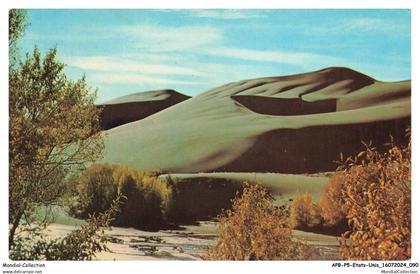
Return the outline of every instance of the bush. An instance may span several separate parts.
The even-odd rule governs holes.
[[[110,204],[119,192],[125,198],[120,207],[120,213],[115,219],[112,224],[122,226],[128,226],[151,230],[157,229],[165,223],[166,216],[172,197],[172,190],[170,186],[157,178],[158,173],[154,172],[141,172],[127,167],[107,164],[95,164],[84,171],[80,177],[76,180],[76,188],[78,196],[76,204],[72,208],[71,212],[78,217],[85,218],[91,214],[103,212],[107,204]]]
[[[117,185],[114,183],[113,174],[115,166],[107,164],[100,165],[96,164],[85,170],[78,180],[76,190],[79,196],[78,200],[79,204],[74,213],[79,217],[84,218],[88,218],[90,213],[101,213],[108,209],[117,194]]]
[[[289,226],[286,214],[283,210],[275,207],[272,203],[273,199],[264,188],[259,185],[252,185],[246,184],[241,197],[237,196],[233,201],[232,209],[225,212],[219,217],[218,234],[216,245],[210,248],[205,259],[216,260],[291,260],[308,259],[310,256],[308,247],[302,243],[292,240],[292,231]]]
[[[320,211],[324,226],[331,227],[345,226],[346,218],[342,196],[343,183],[344,177],[342,173],[338,173],[330,177],[327,185],[321,197],[319,205]]]
[[[120,192],[127,198],[121,209],[122,213],[116,219],[115,224],[117,225],[130,226],[152,230],[156,229],[163,225],[165,221],[168,209],[168,204],[170,203],[172,190],[165,182],[161,181],[153,174],[124,169],[116,170],[121,172],[116,179]]]
[[[312,202],[312,197],[310,193],[306,192],[302,194],[298,192],[295,196],[292,203],[290,210],[290,224],[292,228],[305,229],[312,228],[319,225],[321,221],[321,219],[318,206]]]
[[[349,157],[338,169],[343,172],[344,176],[342,193],[348,221],[351,229],[346,235],[349,239],[342,239],[340,249],[341,256],[346,259],[357,260],[403,260],[411,258],[411,142],[409,138],[408,145],[399,147],[391,143],[390,149],[384,153],[377,152],[375,148],[366,146],[366,150],[359,153],[357,157]]]

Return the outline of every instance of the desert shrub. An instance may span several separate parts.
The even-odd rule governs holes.
[[[329,178],[328,183],[321,196],[319,207],[324,226],[331,227],[336,227],[340,226],[342,227],[346,227],[346,215],[345,211],[341,191],[342,193],[344,177],[342,173],[337,173]]]
[[[219,218],[217,241],[215,245],[209,248],[206,259],[215,260],[289,260],[308,259],[310,255],[309,249],[305,244],[292,240],[292,231],[289,225],[286,214],[282,209],[276,208],[273,204],[273,199],[265,189],[259,185],[252,185],[246,184],[242,196],[237,196],[233,201],[232,209],[224,212]]]
[[[379,153],[376,149],[369,146],[355,157],[350,157],[340,165],[339,169],[344,175],[342,192],[348,220],[351,229],[346,235],[347,239],[343,238],[341,242],[340,253],[343,258],[354,260],[402,260],[411,258],[411,141],[405,146],[395,146],[391,140],[390,148],[384,153]]]
[[[295,196],[292,203],[290,210],[290,224],[292,228],[305,229],[312,228],[320,224],[321,220],[319,209],[317,205],[312,202],[312,197],[310,193],[306,192],[302,194],[298,192]]]
[[[164,224],[172,195],[172,188],[166,183],[158,179],[158,173],[153,171],[151,172],[141,172],[127,167],[107,164],[96,164],[85,170],[82,174],[76,181],[76,187],[78,200],[73,207],[72,212],[79,217],[86,217],[93,213],[99,213],[104,211],[105,205],[111,202],[119,192],[124,198],[120,208],[120,213],[115,219],[112,224],[122,226],[130,226],[144,229],[153,230],[158,228]]]

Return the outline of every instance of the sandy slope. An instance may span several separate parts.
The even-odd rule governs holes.
[[[380,82],[358,72],[345,68],[330,68],[309,73],[282,77],[259,78],[232,83],[213,89],[161,111],[141,120],[108,130],[105,142],[105,157],[103,161],[124,164],[141,169],[157,168],[168,172],[187,173],[216,171],[221,172],[250,172],[313,173],[334,170],[335,166],[333,161],[338,159],[341,151],[345,155],[354,154],[362,148],[361,140],[372,140],[375,145],[386,143],[391,133],[398,142],[403,137],[405,128],[410,124],[411,110],[410,105],[411,81],[390,83]]]

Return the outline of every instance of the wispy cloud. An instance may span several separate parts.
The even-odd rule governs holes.
[[[199,49],[205,46],[221,43],[224,37],[223,31],[221,29],[210,26],[182,26],[176,27],[153,25],[139,25],[135,26],[128,26],[117,29],[119,32],[123,32],[137,42],[136,48],[147,50],[151,52],[166,52],[181,51],[193,49]]]
[[[332,64],[337,63],[343,61],[340,59],[335,57],[313,53],[307,52],[297,52],[275,51],[259,50],[239,48],[215,48],[207,51],[207,53],[211,55],[252,61],[276,63],[285,64],[304,67],[308,64],[326,64],[330,63]]]
[[[263,13],[259,11],[253,10],[235,10],[229,9],[227,10],[213,9],[211,10],[194,10],[190,12],[191,15],[195,17],[205,18],[220,19],[229,20],[242,19],[259,18],[264,17]]]
[[[404,24],[394,20],[381,18],[361,17],[351,18],[338,20],[334,25],[328,25],[312,26],[307,28],[305,32],[310,33],[347,34],[351,33],[354,35],[360,34],[364,34],[369,32],[382,33],[387,33],[397,35],[409,35],[410,33],[408,25]]]
[[[89,75],[89,79],[95,82],[111,84],[134,84],[149,85],[151,84],[163,87],[166,85],[176,84],[177,85],[192,85],[197,84],[197,82],[185,80],[181,80],[161,77],[155,77],[141,74],[129,73],[93,73]]]
[[[356,31],[361,31],[368,32],[372,31],[393,32],[402,32],[407,33],[407,31],[402,31],[402,26],[396,22],[388,20],[377,18],[372,18],[360,17],[362,18],[357,18],[345,20],[342,21],[342,28],[351,30]]]
[[[141,62],[152,63],[162,63],[169,62],[173,64],[185,61],[186,57],[186,55],[178,53],[179,54],[173,53],[156,53],[144,51],[145,52],[133,51],[130,51],[126,52],[122,52],[119,54],[120,58],[123,58],[131,60],[141,60]]]
[[[146,63],[138,62],[132,60],[128,60],[123,58],[103,56],[98,56],[80,57],[74,56],[70,58],[66,58],[66,63],[71,66],[86,70],[98,71],[107,72],[134,72],[146,74],[173,75],[202,76],[203,73],[195,69],[187,67],[165,64]]]

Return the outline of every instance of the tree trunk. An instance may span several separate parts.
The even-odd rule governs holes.
[[[9,250],[11,249],[14,244],[14,238],[16,230],[19,225],[19,224],[24,212],[22,209],[17,215],[13,223],[9,233]]]

